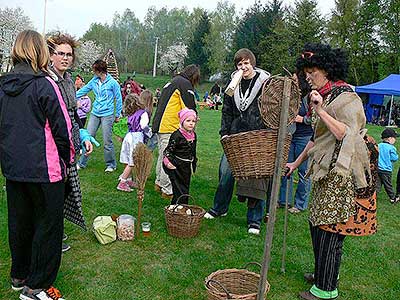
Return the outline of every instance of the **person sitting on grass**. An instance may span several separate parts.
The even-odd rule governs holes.
[[[396,149],[394,145],[396,141],[397,134],[394,130],[390,128],[386,128],[381,135],[383,142],[378,145],[379,149],[378,168],[377,194],[380,190],[383,183],[384,188],[390,199],[390,203],[395,203],[399,201],[399,196],[396,197],[392,186],[392,180],[393,162],[398,161],[398,155]]]
[[[125,165],[124,171],[119,177],[119,182],[117,186],[118,191],[130,192],[136,187],[136,183],[132,179],[131,174],[134,163],[132,155],[133,152],[138,143],[144,143],[146,137],[151,137],[151,130],[149,125],[152,109],[152,104],[153,94],[148,90],[144,90],[139,97],[135,94],[129,94],[125,99],[125,107],[128,117],[127,121],[128,127],[128,132],[123,140],[120,155],[120,162]]]
[[[169,177],[172,185],[173,195],[171,202],[171,204],[183,203],[188,205],[188,199],[192,169],[195,173],[197,163],[196,150],[197,138],[194,130],[197,122],[197,116],[195,111],[191,109],[185,108],[178,113],[181,127],[174,132],[170,137],[168,145],[164,151],[163,166],[164,170]]]

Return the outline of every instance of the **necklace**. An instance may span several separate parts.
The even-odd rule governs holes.
[[[251,79],[251,80],[247,89],[243,94],[242,81],[240,81],[239,86],[239,92],[240,104],[240,108],[243,112],[246,109],[247,105],[249,99],[248,98],[250,94],[250,89],[251,91],[254,79],[258,76],[254,75]]]

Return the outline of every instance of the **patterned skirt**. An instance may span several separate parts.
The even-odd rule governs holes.
[[[82,210],[82,193],[81,193],[79,176],[76,167],[76,163],[67,168],[67,178],[65,195],[64,210],[64,217],[71,222],[79,226],[85,230],[87,229],[86,226]]]

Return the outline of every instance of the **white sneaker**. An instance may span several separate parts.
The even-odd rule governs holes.
[[[117,169],[109,166],[105,169],[105,171],[103,172],[107,173],[111,173],[115,171]]]
[[[204,216],[205,219],[214,219],[215,217],[211,215],[211,214],[207,212]]]
[[[249,228],[248,231],[249,234],[259,235],[260,233],[260,229],[254,228]]]

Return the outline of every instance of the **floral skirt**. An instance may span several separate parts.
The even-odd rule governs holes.
[[[323,178],[317,181],[313,182],[312,195],[312,200],[310,204],[310,215],[309,220],[313,226],[333,224],[349,221],[350,217],[356,214],[355,199],[355,186],[351,176],[344,176],[331,171]]]

